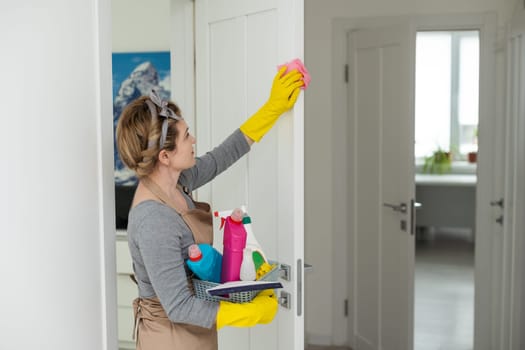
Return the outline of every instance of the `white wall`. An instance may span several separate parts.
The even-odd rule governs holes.
[[[170,0],[152,0],[148,1],[138,0],[111,0],[112,12],[112,41],[113,52],[163,51],[169,51],[170,47]]]
[[[113,248],[112,177],[106,173],[112,169],[110,132],[105,129],[110,122],[101,116],[111,114],[110,87],[105,81],[112,74],[97,65],[98,48],[111,45],[104,41],[112,19],[97,16],[99,1],[45,1],[28,0],[4,4],[0,17],[0,31],[11,35],[0,35],[2,83],[1,91],[3,136],[0,140],[4,156],[0,185],[0,219],[3,227],[0,232],[0,274],[3,280],[0,307],[1,349],[33,348],[46,349],[95,349],[116,348],[111,336],[116,333],[113,310],[106,310],[106,303],[114,298],[114,262],[108,251]],[[338,286],[339,276],[331,275],[334,225],[326,218],[345,214],[345,203],[333,202],[333,177],[345,177],[346,169],[338,162],[345,155],[330,141],[342,121],[332,119],[331,92],[332,80],[327,68],[332,62],[331,21],[335,18],[480,11],[497,11],[501,23],[510,16],[513,1],[480,0],[444,1],[387,0],[371,2],[367,0],[305,0],[305,61],[315,81],[305,93],[306,129],[306,223],[306,262],[314,264],[314,270],[307,275],[306,314],[306,330],[311,339],[331,342],[334,316],[332,308],[325,308],[319,300],[330,299]],[[170,47],[166,19],[152,20],[169,14],[167,0],[148,4],[146,11],[138,1],[113,0],[113,48],[115,52],[164,50]],[[152,29],[157,35],[144,35],[144,28]],[[118,10],[126,7],[127,15],[120,16]],[[98,24],[103,32],[97,33]]]
[[[344,328],[340,323],[342,318],[340,314],[343,303],[341,290],[345,290],[344,276],[335,276],[332,272],[336,264],[346,263],[344,257],[338,256],[332,257],[334,252],[341,251],[337,237],[345,235],[347,231],[344,225],[347,208],[345,196],[341,194],[341,178],[347,178],[344,134],[345,120],[334,117],[334,108],[331,104],[333,92],[332,67],[334,48],[332,44],[332,21],[337,18],[354,18],[405,15],[486,12],[497,12],[499,25],[503,27],[509,17],[517,0],[467,0],[459,2],[455,0],[438,1],[430,0],[384,0],[380,1],[358,0],[305,0],[305,62],[314,80],[305,95],[305,152],[306,156],[305,163],[305,218],[305,261],[313,265],[315,269],[306,276],[306,303],[305,310],[307,341],[316,344],[341,344],[341,337],[333,332]],[[326,307],[320,300],[334,297],[334,307]],[[498,96],[501,106],[504,96]],[[503,68],[499,66],[498,72],[503,72]],[[341,221],[332,222],[331,217]],[[505,61],[500,60],[500,65]]]
[[[113,52],[137,52],[170,51],[172,92],[171,99],[178,104],[192,129],[194,124],[193,71],[184,68],[193,66],[193,45],[186,34],[193,31],[193,24],[187,19],[193,17],[192,3],[175,0],[152,0],[148,1],[138,0],[111,0],[112,14],[112,44]]]
[[[78,349],[117,349],[116,336],[113,181],[112,176],[112,133],[110,59],[110,7],[104,1],[92,0],[24,0],[3,2],[0,14],[0,69],[2,80],[0,87],[2,130],[2,170],[0,174],[0,275],[2,280],[0,290],[0,349],[44,349],[55,350]]]

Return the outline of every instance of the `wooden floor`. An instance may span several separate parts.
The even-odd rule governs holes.
[[[416,248],[414,343],[414,350],[473,350],[474,289],[474,245],[470,240],[470,236],[464,233],[450,231],[448,232],[436,232],[426,240],[418,240]]]

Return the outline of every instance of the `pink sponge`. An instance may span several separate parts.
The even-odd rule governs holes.
[[[296,69],[303,75],[303,81],[304,85],[300,88],[303,89],[303,90],[307,88],[311,80],[310,74],[309,73],[303,63],[299,58],[296,58],[284,64],[278,66],[277,69],[281,69],[281,67],[286,66],[287,66],[287,70],[283,73],[286,73],[291,70]]]

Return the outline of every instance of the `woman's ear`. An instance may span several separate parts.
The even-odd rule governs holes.
[[[169,163],[169,155],[167,150],[164,149],[160,151],[158,155],[158,160],[161,164],[168,165]]]

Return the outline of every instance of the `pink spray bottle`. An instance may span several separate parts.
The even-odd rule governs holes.
[[[240,208],[236,208],[224,221],[223,252],[223,257],[221,275],[221,282],[236,281],[240,280],[240,269],[243,257],[243,251],[246,245],[247,233],[242,222],[243,216],[243,212]]]

